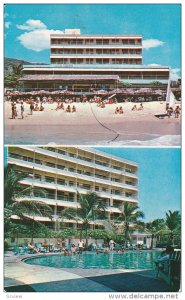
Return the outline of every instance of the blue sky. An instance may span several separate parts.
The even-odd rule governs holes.
[[[81,33],[88,34],[142,34],[144,43],[143,58],[143,64],[157,64],[170,66],[173,70],[174,75],[179,74],[181,63],[181,4],[92,4],[11,4],[7,4],[4,9],[5,15],[5,56],[13,58],[23,59],[34,62],[44,62],[49,63],[49,35],[57,30],[62,31],[67,28],[81,28]]]
[[[175,211],[176,210],[181,210],[181,152],[180,148],[96,148],[99,150],[104,151],[110,154],[118,156],[138,163],[139,169],[138,175],[139,179],[139,206],[141,210],[145,213],[145,217],[144,221],[148,221],[152,220],[156,218],[165,218],[165,213],[169,210]]]

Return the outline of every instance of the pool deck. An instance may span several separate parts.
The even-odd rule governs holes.
[[[68,269],[70,268],[61,269],[50,267],[26,264],[23,260],[28,257],[38,256],[37,254],[31,255],[27,254],[18,256],[9,252],[5,254],[4,263],[4,290],[7,292],[109,292],[174,292],[174,290],[166,284],[163,280],[155,278],[155,272],[152,270],[136,270],[90,269]]]

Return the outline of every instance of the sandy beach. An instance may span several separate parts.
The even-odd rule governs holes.
[[[18,115],[16,119],[11,119],[11,102],[5,102],[5,114],[4,118],[5,122],[5,144],[13,145],[24,144],[33,144],[44,145],[48,144],[75,145],[115,145],[124,146],[128,145],[175,146],[180,146],[180,119],[176,119],[173,115],[170,119],[166,117],[162,119],[154,115],[165,115],[165,102],[145,102],[143,111],[131,111],[134,104],[129,102],[125,103],[112,104],[108,104],[103,108],[98,107],[96,103],[75,103],[77,111],[74,113],[67,113],[63,110],[56,111],[56,103],[51,104],[47,103],[43,105],[45,108],[43,112],[35,110],[31,116],[30,113],[29,105],[25,103],[25,117],[22,121],[20,114],[20,104],[17,104],[17,109]],[[125,114],[115,114],[115,110],[117,106],[122,106]],[[140,107],[138,102],[137,107]],[[66,109],[67,104],[64,104]]]

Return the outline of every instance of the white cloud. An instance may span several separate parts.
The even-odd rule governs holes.
[[[4,15],[4,19],[5,18],[10,15],[7,13],[5,13]]]
[[[149,39],[147,40],[143,40],[142,45],[143,45],[143,49],[149,50],[148,49],[157,47],[162,46],[166,43],[157,39]]]
[[[160,64],[152,63],[153,64],[149,64],[146,66],[156,67],[160,67],[161,65]]]
[[[26,24],[21,25],[17,25],[16,27],[22,30],[32,31],[35,30],[39,30],[46,29],[47,27],[42,21],[38,20],[35,20],[32,19],[28,20],[24,23]]]
[[[180,79],[181,74],[179,73],[181,73],[181,69],[179,68],[173,68],[175,69],[171,69],[170,72],[170,79],[174,81],[176,81],[179,77]]]
[[[19,36],[18,39],[23,46],[28,49],[38,52],[45,50],[50,48],[50,35],[53,34],[58,34],[63,33],[63,31],[57,30],[52,30],[47,29],[43,30],[32,30],[34,31],[24,33]]]
[[[11,24],[11,22],[5,22],[5,28],[9,28]]]
[[[17,25],[17,28],[27,31],[22,34],[17,38],[24,47],[31,50],[38,52],[45,50],[50,48],[50,35],[53,34],[57,34],[64,33],[64,32],[59,30],[47,29],[47,26],[42,22],[43,21],[30,19],[25,22],[25,24],[21,25]]]

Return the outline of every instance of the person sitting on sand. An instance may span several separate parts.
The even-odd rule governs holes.
[[[100,105],[101,108],[105,108],[105,103],[102,101]]]
[[[119,113],[122,114],[124,113],[122,106],[120,106]]]
[[[115,114],[119,114],[119,107],[116,107]]]
[[[59,107],[59,109],[63,109],[64,111],[64,103],[62,101]]]
[[[39,107],[37,103],[36,104],[36,105],[34,109],[34,111],[39,111]]]
[[[174,111],[175,115],[175,118],[179,118],[180,113],[180,109],[179,105],[177,106],[176,107]]]
[[[66,109],[66,112],[71,112],[71,108],[69,104]]]
[[[144,108],[142,103],[141,103],[138,109],[139,110],[143,110]]]
[[[75,112],[76,112],[76,108],[74,104],[72,108],[72,113]]]
[[[41,111],[44,111],[44,107],[41,103],[40,108],[39,110]]]
[[[134,105],[131,110],[133,111],[137,111],[137,107],[138,106]]]

